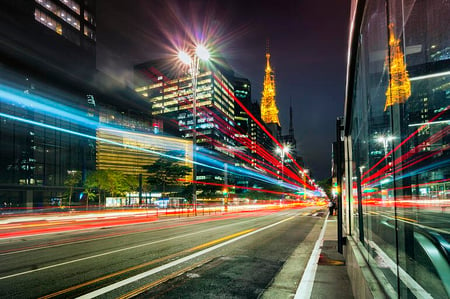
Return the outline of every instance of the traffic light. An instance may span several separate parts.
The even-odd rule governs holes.
[[[229,189],[225,188],[223,190],[223,194],[225,197],[228,193],[228,190]]]

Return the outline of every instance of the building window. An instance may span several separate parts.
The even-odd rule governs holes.
[[[60,0],[60,2],[67,6],[69,8],[77,14],[79,15],[80,13],[80,8],[79,4],[74,1],[70,0]]]
[[[84,26],[84,35],[95,41],[96,40],[95,31],[86,26]]]
[[[52,30],[60,35],[62,35],[62,28],[61,24],[56,21],[52,18],[43,12],[38,9],[35,9],[35,14],[34,12],[35,18],[35,20],[39,22]]]
[[[49,0],[35,0],[36,2],[46,9],[50,11],[70,25],[78,30],[80,30],[80,23],[78,19],[69,13],[67,11],[56,5],[51,1]]]
[[[88,22],[94,26],[96,26],[96,24],[94,18],[92,14],[85,10],[84,13],[84,20]]]

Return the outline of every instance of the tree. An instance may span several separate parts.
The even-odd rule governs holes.
[[[120,172],[111,170],[97,170],[88,174],[85,183],[85,187],[89,194],[89,190],[98,190],[98,205],[101,206],[102,199],[106,199],[106,194],[113,196],[123,196],[127,192],[132,190],[136,190],[138,184],[137,182],[137,178],[133,178],[132,176],[127,176]]]
[[[139,185],[139,177],[136,175],[124,175],[122,183],[123,190],[120,192],[134,191],[138,191]]]
[[[188,184],[181,190],[182,191],[178,194],[182,197],[188,200],[189,203],[192,203],[193,201],[193,194],[194,190],[193,188],[193,184]]]
[[[93,189],[98,191],[98,204],[100,207],[102,196],[102,195],[105,191],[107,187],[108,181],[108,172],[105,170],[98,170],[91,172],[87,175],[85,183],[85,188],[89,190],[93,190]]]
[[[222,193],[220,191],[223,189],[221,188],[223,187],[212,184],[200,184],[197,189],[201,190],[201,194],[203,198],[214,198],[223,197]],[[205,181],[205,183],[216,183],[216,181],[212,180],[208,181]]]
[[[64,181],[64,186],[68,187],[68,193],[67,191],[68,199],[68,205],[70,209],[71,204],[71,200],[73,193],[74,187],[78,185],[80,183],[82,176],[81,178],[81,173],[82,172],[73,170],[74,171],[68,171],[68,174]]]
[[[147,170],[148,175],[146,179],[147,183],[153,186],[161,186],[163,195],[166,191],[166,186],[174,186],[181,185],[179,179],[184,177],[191,171],[191,167],[181,165],[174,161],[168,159],[164,157],[161,157],[152,164],[142,167]]]
[[[330,178],[327,178],[318,182],[318,184],[321,188],[322,187],[329,199],[332,199],[332,191],[331,193],[332,187],[332,177],[328,177]]]

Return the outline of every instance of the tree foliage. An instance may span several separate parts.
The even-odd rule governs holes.
[[[67,194],[68,201],[68,205],[71,206],[71,202],[74,188],[80,184],[82,178],[81,173],[81,171],[69,171],[67,176],[64,181],[64,186],[68,187]]]
[[[332,199],[332,191],[331,193],[332,187],[332,177],[328,177],[330,178],[327,178],[318,182],[318,184],[321,188],[322,187],[329,199]]]
[[[220,191],[223,189],[221,188],[223,187],[210,184],[198,184],[197,188],[200,192],[201,190],[201,197],[204,198],[215,198],[222,197],[222,193]],[[218,183],[215,181],[205,181],[205,183]]]
[[[193,201],[193,194],[194,190],[193,188],[193,184],[189,184],[185,186],[184,187],[180,192],[179,195],[180,196],[188,200],[189,203],[192,203]]]
[[[138,187],[138,180],[137,176],[126,175],[120,172],[111,170],[97,170],[88,174],[84,185],[87,193],[92,193],[92,190],[97,190],[99,198],[98,198],[99,206],[101,202],[107,195],[114,196],[124,196],[128,192],[132,191],[136,191]]]
[[[164,194],[167,186],[178,186],[182,184],[179,180],[187,175],[191,170],[191,168],[187,166],[178,164],[177,162],[168,159],[164,157],[161,157],[152,164],[143,167],[147,172],[146,182],[153,187],[161,187]]]

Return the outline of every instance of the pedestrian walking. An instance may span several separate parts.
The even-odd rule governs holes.
[[[332,216],[334,213],[334,209],[335,205],[333,201],[331,199],[328,204],[329,211],[329,215]]]

